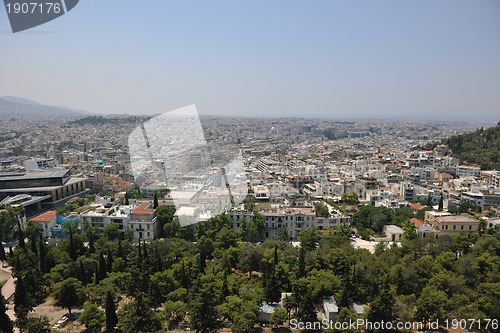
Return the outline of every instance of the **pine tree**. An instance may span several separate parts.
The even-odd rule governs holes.
[[[122,242],[123,233],[120,233],[120,236],[118,240],[118,256],[119,258],[123,258],[124,257],[123,253]]]
[[[153,208],[154,209],[156,209],[158,206],[158,198],[156,193],[154,193]]]
[[[39,261],[40,269],[42,273],[46,273],[46,268],[45,264],[46,258],[46,250],[44,244],[42,240],[40,240],[39,243]]]
[[[142,247],[141,240],[139,240],[138,251],[138,257],[139,261],[138,263],[141,267],[142,265],[143,260]]]
[[[106,297],[105,313],[106,315],[106,332],[112,332],[116,326],[118,322],[118,319],[115,310],[115,306],[114,302],[113,297],[110,291],[108,291]]]
[[[102,252],[101,251],[99,258],[99,280],[101,280],[105,279],[107,274],[106,271],[106,262]]]
[[[427,197],[426,204],[427,206],[432,207],[432,198],[430,192]]]
[[[12,259],[14,254],[13,255],[13,251],[12,246],[9,245],[9,258]]]
[[[107,258],[106,262],[107,266],[107,272],[110,273],[112,272],[113,259],[111,251],[109,246],[108,245],[107,252]]]
[[[18,222],[18,237],[19,245],[21,248],[25,248],[25,245],[24,234],[19,221]]]
[[[144,260],[147,264],[148,259],[148,255],[146,242],[143,242],[143,252]]]
[[[4,262],[8,259],[7,258],[4,247],[3,248],[3,244],[0,243],[1,246],[0,251],[0,261]]]
[[[38,254],[36,243],[36,241],[34,237],[31,240],[31,249],[34,255],[37,256]]]
[[[223,304],[225,301],[226,297],[230,295],[230,292],[228,286],[227,274],[225,271],[223,278],[223,282],[221,292],[222,300],[221,298],[220,304]]]
[[[82,284],[85,285],[87,284],[87,280],[86,273],[85,269],[83,265],[83,261],[80,261],[80,272]]]
[[[22,326],[26,323],[28,313],[33,309],[33,301],[29,295],[26,288],[23,278],[19,275],[16,282],[14,297],[14,310],[20,326]]]
[[[206,258],[205,251],[203,246],[200,247],[199,258],[199,270],[200,274],[203,274],[206,266]]]
[[[219,316],[216,309],[216,300],[211,286],[205,286],[195,297],[190,306],[190,317],[191,327],[197,332],[206,333],[215,332],[222,326],[222,322],[219,320]]]
[[[353,301],[353,294],[352,296],[353,290],[352,275],[351,264],[348,262],[346,262],[342,274],[342,289],[338,305],[342,308],[350,308]]]
[[[89,236],[89,251],[90,253],[94,253],[95,252],[95,248],[94,231],[93,233],[92,227],[90,227]]]
[[[277,245],[275,245],[274,250],[274,266],[277,266],[279,261],[278,254]]]
[[[95,279],[94,284],[97,286],[100,282],[99,268],[97,263],[95,263]]]
[[[443,197],[442,194],[440,198],[438,210],[443,210]]]
[[[129,198],[128,191],[125,192],[124,203],[125,205],[129,205]]]
[[[305,251],[303,247],[300,247],[299,252],[299,265],[297,275],[298,278],[305,276]]]
[[[71,225],[69,228],[69,254],[72,260],[74,261],[77,259],[77,255],[73,237],[73,233]]]
[[[6,312],[6,302],[3,296],[3,295],[0,294],[0,332],[9,333],[13,333],[13,324]]]
[[[395,298],[391,293],[389,283],[389,279],[388,274],[384,279],[381,286],[380,291],[374,299],[370,305],[370,309],[368,315],[368,320],[374,322],[381,322],[382,320],[386,322],[391,322],[395,318],[394,313],[394,308]]]

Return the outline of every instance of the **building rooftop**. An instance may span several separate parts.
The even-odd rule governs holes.
[[[414,223],[415,227],[418,227],[426,225],[424,223],[424,222],[416,218],[412,218],[411,217],[410,222]]]
[[[480,222],[479,221],[470,217],[462,215],[451,215],[447,216],[443,216],[437,217],[434,219],[439,223],[462,223],[473,224],[477,224]]]
[[[385,224],[384,229],[390,232],[391,233],[396,234],[400,234],[404,233],[404,230],[401,228],[395,225],[386,225]]]
[[[270,304],[264,303],[259,307],[259,311],[262,313],[272,314],[276,308],[280,308],[281,306],[278,304]]]
[[[49,211],[29,219],[36,222],[49,222],[53,220],[57,215],[57,212],[55,211]]]
[[[150,214],[154,211],[150,208],[151,206],[151,204],[149,203],[142,203],[135,209],[133,211],[134,214]]]
[[[335,300],[333,296],[331,297],[326,299],[325,298],[323,302],[327,312],[331,313],[335,313],[338,312],[338,307]]]
[[[421,210],[425,207],[417,203],[411,203],[413,204],[408,205],[412,208],[416,210]]]

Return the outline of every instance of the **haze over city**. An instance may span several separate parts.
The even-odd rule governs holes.
[[[299,1],[249,2],[212,1],[203,3],[167,2],[125,2],[115,1],[83,1],[71,12],[42,26],[15,34],[11,33],[5,10],[0,10],[0,41],[2,45],[0,94],[31,99],[44,104],[65,106],[97,113],[155,114],[196,103],[200,114],[235,116],[350,118],[389,118],[498,121],[500,76],[500,3],[496,1],[429,1],[407,2],[392,1],[362,2]]]

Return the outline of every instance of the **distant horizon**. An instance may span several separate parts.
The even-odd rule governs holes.
[[[377,117],[373,115],[361,115],[357,117],[352,115],[348,118],[344,117],[333,117],[329,115],[320,115],[316,116],[312,115],[292,115],[288,116],[260,115],[246,115],[248,116],[238,115],[208,114],[199,111],[200,117],[217,117],[240,118],[246,118],[250,119],[254,118],[275,119],[318,119],[331,120],[335,121],[340,120],[346,121],[353,120],[360,120],[367,121],[371,120],[378,121],[388,120],[395,121],[412,121],[447,122],[481,123],[492,124],[494,125],[500,121],[500,117],[495,118],[491,118],[491,120],[480,119],[470,120],[460,119],[446,120],[438,118],[408,118],[399,118],[388,115]],[[17,96],[7,96],[5,95],[0,97],[2,99],[22,104],[29,105],[32,103],[43,106],[49,106],[59,108],[65,108],[77,111],[82,111],[89,114],[82,114],[81,117],[92,116],[156,116],[163,113],[144,113],[140,114],[122,113],[99,113],[87,110],[82,110],[66,105],[43,104],[30,98]],[[13,101],[10,99],[15,99],[24,100],[26,103],[18,101]],[[173,110],[166,110],[165,113]]]

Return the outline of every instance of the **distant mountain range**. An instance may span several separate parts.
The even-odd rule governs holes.
[[[43,116],[80,116],[91,115],[91,112],[83,111],[61,106],[44,105],[28,99],[18,97],[6,96],[2,96],[0,99],[0,115],[5,116],[24,115]]]

